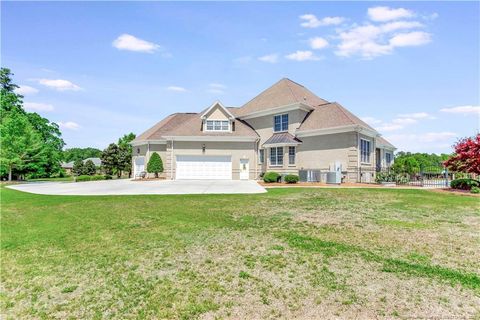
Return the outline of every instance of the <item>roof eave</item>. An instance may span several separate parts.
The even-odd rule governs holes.
[[[339,133],[350,132],[357,132],[365,135],[371,137],[377,137],[381,135],[374,130],[372,130],[366,127],[359,125],[351,124],[353,125],[347,125],[327,128],[298,131],[296,133],[296,137],[305,137],[323,135]]]
[[[238,116],[237,118],[245,120],[245,119],[249,119],[268,115],[277,114],[283,112],[285,112],[299,109],[308,112],[314,110],[315,108],[307,104],[300,102],[301,103],[297,103],[299,102],[291,104],[282,106],[259,111],[253,112],[243,115]]]

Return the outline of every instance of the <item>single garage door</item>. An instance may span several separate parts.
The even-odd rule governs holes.
[[[189,156],[185,155],[181,156],[180,155],[176,157],[176,179],[232,179],[232,169],[231,156]]]

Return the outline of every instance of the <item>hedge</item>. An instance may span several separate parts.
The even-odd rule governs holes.
[[[263,177],[264,182],[269,183],[274,183],[279,181],[280,176],[277,172],[269,171],[271,172],[266,172]]]
[[[77,177],[76,178],[76,182],[94,181],[103,180],[107,179],[106,176],[100,175],[92,175],[94,176],[86,175],[81,175]]]
[[[291,174],[287,174],[289,175],[284,176],[284,181],[289,184],[294,184],[298,182],[299,180],[299,176],[297,175]]]
[[[474,187],[480,187],[480,182],[474,179],[465,178],[463,179],[456,179],[451,181],[450,186],[451,188],[456,189],[467,190],[471,190],[473,186]]]

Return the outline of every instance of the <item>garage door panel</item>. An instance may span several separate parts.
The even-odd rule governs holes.
[[[179,155],[176,159],[176,179],[232,179],[232,171],[231,156],[191,156]]]

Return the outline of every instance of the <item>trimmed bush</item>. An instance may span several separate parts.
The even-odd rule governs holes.
[[[480,187],[480,182],[474,179],[464,178],[466,179],[456,179],[452,181],[451,180],[450,186],[451,188],[456,189],[467,190],[471,190],[473,186],[474,187]]]
[[[279,181],[280,175],[276,172],[270,171],[272,172],[266,172],[263,177],[264,182],[269,183],[274,183]]]
[[[470,191],[471,193],[475,194],[479,194],[480,192],[480,187],[477,187],[473,186]]]
[[[91,181],[91,179],[92,177],[88,175],[79,175],[81,176],[77,176],[75,181],[78,182]]]
[[[105,180],[111,180],[112,178],[112,176],[108,174],[107,174],[104,176]]]
[[[91,176],[91,181],[105,180],[105,176],[101,175],[95,175]]]
[[[155,174],[155,178],[158,178],[158,173],[159,173],[163,172],[164,168],[163,167],[163,163],[161,158],[158,153],[154,152],[151,156],[147,165],[147,172],[149,173],[153,173]]]
[[[72,172],[75,174],[73,175],[79,176],[83,175],[84,165],[82,160],[76,160],[73,165]]]
[[[288,184],[294,184],[298,182],[299,180],[299,176],[297,175],[291,174],[287,174],[289,175],[284,176],[284,181]]]

